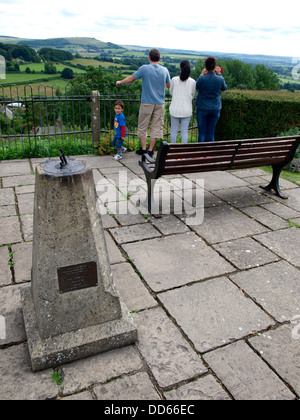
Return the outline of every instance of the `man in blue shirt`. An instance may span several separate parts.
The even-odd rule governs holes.
[[[115,83],[117,85],[133,83],[135,80],[142,79],[142,89],[141,104],[139,114],[138,129],[138,133],[141,143],[141,149],[136,152],[139,154],[143,154],[147,152],[152,156],[154,147],[158,138],[163,138],[164,115],[165,87],[170,88],[171,80],[169,72],[165,67],[159,65],[160,57],[160,53],[156,48],[149,51],[149,58],[150,64],[141,66],[133,75]],[[147,130],[151,120],[150,145],[148,151],[146,148]]]

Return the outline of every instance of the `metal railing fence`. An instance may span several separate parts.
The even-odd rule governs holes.
[[[45,157],[58,156],[62,148],[66,155],[93,154],[108,154],[112,151],[114,104],[117,99],[122,99],[125,105],[124,112],[128,134],[126,138],[126,147],[130,150],[136,150],[140,145],[137,136],[138,116],[141,92],[139,87],[134,89],[130,86],[124,85],[119,88],[105,84],[101,91],[96,85],[89,86],[82,84],[75,88],[68,83],[62,91],[58,85],[48,86],[41,84],[36,88],[28,84],[22,87],[14,85],[8,87],[0,86],[0,160],[36,157]],[[170,136],[170,123],[169,106],[172,99],[167,92],[165,100],[165,110],[164,139],[168,141]],[[190,136],[192,141],[196,141],[196,118],[194,114],[190,124]]]

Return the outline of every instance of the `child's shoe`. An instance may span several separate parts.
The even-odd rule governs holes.
[[[117,161],[122,159],[122,155],[117,154],[112,158]]]
[[[123,147],[122,150],[123,153],[126,153],[127,149],[128,148]]]

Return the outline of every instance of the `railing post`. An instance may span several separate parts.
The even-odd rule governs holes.
[[[100,140],[100,95],[99,91],[95,90],[93,91],[92,92],[92,135],[93,149],[95,146],[95,144],[99,144]]]

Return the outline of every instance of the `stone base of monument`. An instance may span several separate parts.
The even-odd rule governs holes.
[[[121,347],[134,343],[137,339],[137,332],[132,322],[128,317],[128,311],[126,307],[122,307],[122,318],[105,323],[80,329],[44,339],[40,337],[31,290],[31,288],[24,288],[22,294],[23,314],[26,328],[28,347],[31,359],[32,371],[38,371],[53,367]]]
[[[38,371],[134,343],[137,339],[137,331],[128,310],[115,289],[109,260],[101,217],[97,210],[97,199],[92,170],[85,167],[84,162],[71,159],[67,162],[65,157],[61,164],[56,160],[48,161],[36,167],[33,234],[32,282],[30,287],[21,289],[21,295],[28,346],[33,371]]]

